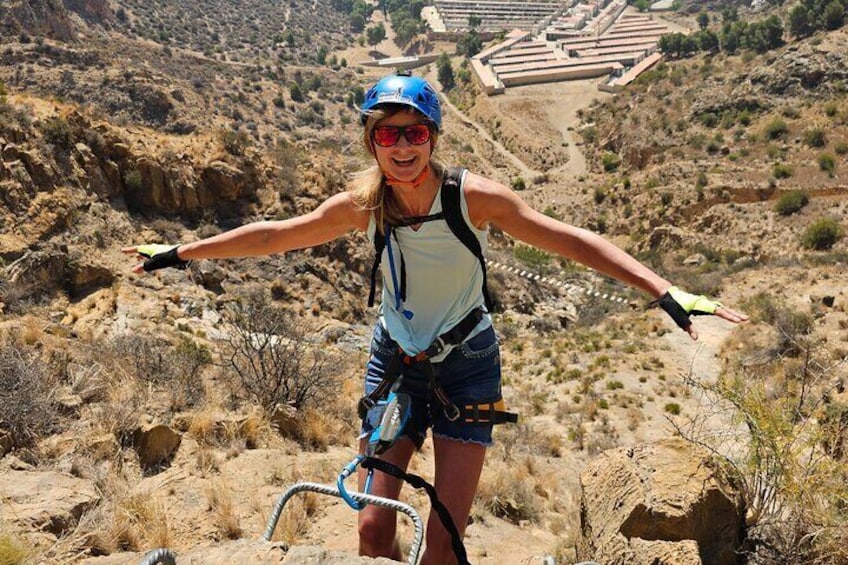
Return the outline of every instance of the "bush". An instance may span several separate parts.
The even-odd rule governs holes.
[[[40,128],[45,140],[52,145],[65,149],[69,149],[72,141],[72,132],[70,124],[62,117],[55,116],[47,119],[40,123]]]
[[[774,178],[779,179],[784,179],[793,176],[794,172],[793,168],[789,165],[784,164],[780,163],[776,163],[773,167],[773,174]]]
[[[826,250],[831,248],[841,236],[841,231],[839,223],[835,220],[830,218],[822,218],[817,220],[806,229],[801,237],[801,242],[804,248],[815,250]]]
[[[328,395],[336,394],[340,373],[343,369],[342,359],[309,342],[304,324],[274,304],[264,292],[257,290],[241,296],[228,307],[224,316],[230,326],[223,339],[225,366],[234,374],[242,388],[252,400],[270,412],[278,404],[288,404],[299,410]]]
[[[788,133],[789,129],[785,121],[780,118],[775,118],[767,124],[764,133],[765,137],[769,140],[776,140],[785,137]]]
[[[522,191],[526,189],[526,183],[523,177],[516,177],[512,179],[511,184],[512,189],[516,191]]]
[[[793,190],[781,195],[774,207],[775,212],[783,216],[788,216],[800,211],[805,206],[809,203],[809,198],[806,192],[799,190]]]
[[[0,432],[5,432],[10,435],[13,447],[29,447],[46,434],[53,431],[57,422],[55,411],[52,405],[54,383],[47,366],[34,349],[16,340],[0,342]]]
[[[548,253],[531,246],[519,244],[514,247],[513,253],[516,259],[530,268],[536,271],[540,271],[551,262],[552,256]]]
[[[836,168],[836,160],[834,156],[828,153],[823,153],[825,154],[820,155],[818,159],[819,168],[823,171],[827,173],[832,177],[834,173]]]
[[[681,413],[681,408],[678,403],[670,402],[671,403],[666,403],[664,407],[664,411],[676,416]]]
[[[602,165],[605,172],[613,172],[617,170],[619,166],[621,161],[617,154],[611,153],[605,153],[602,157]]]
[[[212,362],[210,351],[187,336],[181,336],[176,344],[160,337],[133,333],[118,335],[106,342],[99,345],[95,354],[99,361],[109,364],[113,363],[123,369],[127,377],[141,381],[148,386],[155,385],[171,394],[171,407],[177,409],[195,406],[203,399],[205,390],[200,381],[200,371]]]
[[[233,156],[243,156],[247,147],[250,145],[250,139],[246,132],[239,130],[222,130],[220,137],[221,142],[225,150]]]
[[[804,143],[810,147],[817,148],[824,147],[826,144],[826,135],[824,129],[816,127],[805,130],[803,136]]]
[[[710,112],[699,115],[699,119],[702,124],[703,125],[708,128],[713,128],[718,125],[719,121],[719,117],[715,114]]]

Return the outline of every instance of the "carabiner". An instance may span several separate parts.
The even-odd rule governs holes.
[[[364,455],[357,455],[342,471],[339,475],[337,481],[337,487],[342,498],[350,507],[357,511],[361,511],[368,504],[357,501],[349,494],[344,485],[344,481],[356,471],[356,469],[364,458]],[[373,469],[369,469],[366,476],[364,494],[369,494],[373,476]]]

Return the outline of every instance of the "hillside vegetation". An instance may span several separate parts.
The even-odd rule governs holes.
[[[732,330],[717,320],[699,320],[701,340],[694,344],[641,295],[492,230],[490,259],[564,284],[554,285],[491,268],[507,401],[523,423],[499,428],[475,504],[467,542],[474,563],[530,562],[545,554],[574,563],[580,520],[578,477],[586,462],[603,451],[678,434],[713,451],[742,483],[749,513],[742,559],[752,563],[845,563],[846,536],[848,306],[844,272],[848,253],[848,99],[848,31],[817,26],[797,35],[785,26],[780,44],[675,53],[617,96],[601,95],[592,84],[532,85],[490,100],[479,93],[455,45],[418,42],[417,2],[389,2],[390,22],[359,1],[50,2],[14,0],[0,5],[0,479],[27,491],[0,514],[0,563],[89,563],[164,546],[183,552],[205,544],[260,536],[276,495],[297,480],[330,481],[356,451],[356,410],[374,313],[366,308],[372,249],[362,234],[283,256],[198,263],[152,276],[136,276],[119,248],[137,243],[191,241],[258,219],[282,219],[312,209],[369,162],[360,144],[356,107],[365,86],[382,73],[356,65],[374,50],[443,49],[458,71],[438,155],[511,185],[545,214],[603,233],[690,291],[708,293],[751,314],[753,322]],[[355,513],[338,504],[308,497],[294,505],[275,535],[288,545],[315,544],[352,553],[356,546]],[[735,20],[748,25],[794,12],[795,6],[777,5],[755,15],[739,9]],[[29,480],[57,485],[46,499],[33,501]],[[432,452],[426,446],[413,471],[432,478]],[[704,3],[688,2],[679,16],[695,26]],[[721,39],[725,15],[710,8],[708,27]],[[424,495],[404,492],[407,502],[426,509]],[[49,504],[60,520],[27,511]],[[372,31],[381,24],[398,45]],[[434,68],[420,70],[436,83]]]

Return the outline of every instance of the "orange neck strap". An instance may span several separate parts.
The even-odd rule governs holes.
[[[398,179],[384,172],[386,183],[392,186],[399,186],[410,185],[414,188],[418,188],[423,183],[430,171],[430,167],[428,163],[416,178],[410,181],[406,181]]]

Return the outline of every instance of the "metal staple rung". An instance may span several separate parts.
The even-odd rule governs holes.
[[[409,565],[415,565],[418,561],[420,551],[423,541],[424,525],[416,510],[410,506],[396,500],[372,495],[349,491],[348,494],[356,501],[390,509],[406,514],[414,524],[414,539],[409,551],[408,560]],[[307,482],[302,482],[292,486],[278,498],[271,516],[268,521],[263,537],[267,541],[271,541],[283,509],[290,498],[297,493],[306,491],[333,496],[341,498],[341,495],[336,487],[322,484]]]
[[[146,554],[140,564],[141,565],[176,565],[176,556],[171,550],[163,548],[150,551]]]

